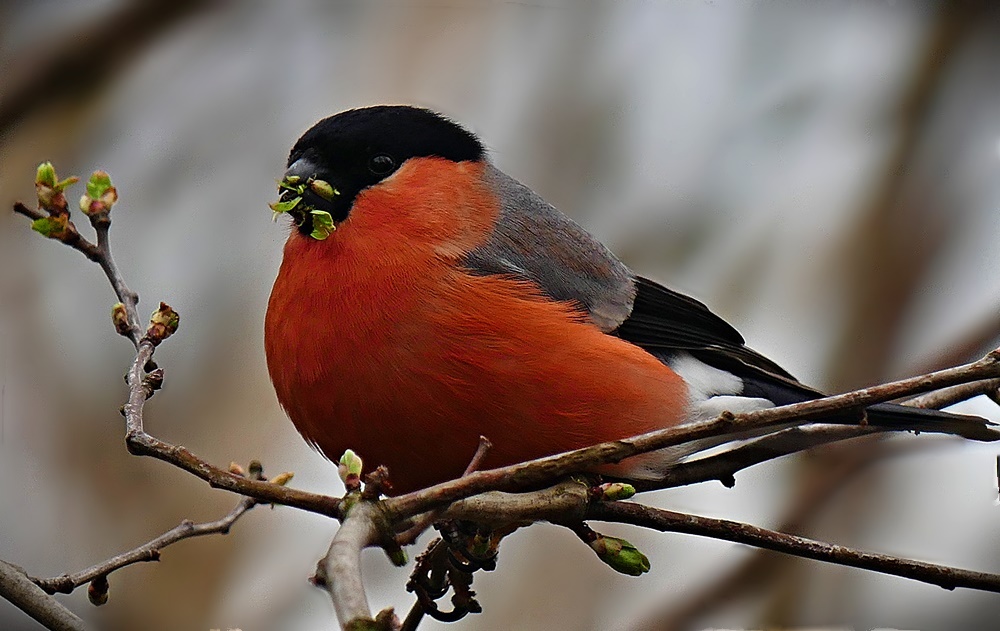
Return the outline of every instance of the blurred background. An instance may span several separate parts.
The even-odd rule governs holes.
[[[157,353],[167,384],[147,408],[147,429],[220,465],[260,458],[271,475],[291,468],[301,489],[340,494],[335,468],[304,444],[276,404],[263,363],[262,317],[287,230],[268,210],[291,143],[320,117],[372,103],[412,103],[443,111],[483,136],[496,163],[582,223],[638,271],[698,297],[736,325],[752,345],[812,385],[838,391],[977,357],[1000,339],[1000,72],[1000,19],[971,3],[594,2],[532,0],[527,2],[223,2],[207,0],[6,0],[0,11],[0,203],[32,199],[34,165],[51,158],[62,176],[106,168],[121,192],[112,230],[116,258],[147,312],[164,299],[182,314],[181,332]],[[122,444],[123,375],[132,353],[107,320],[113,296],[99,269],[69,249],[31,232],[24,217],[0,212],[0,557],[42,577],[77,570],[145,541],[185,519],[211,520],[230,510],[236,499],[160,462],[128,456]],[[650,556],[654,570],[641,580],[615,575],[565,530],[539,524],[506,540],[496,572],[475,577],[484,611],[451,629],[907,628],[918,629],[996,628],[1000,598],[761,553],[735,544],[601,526],[602,531],[627,536]],[[648,496],[655,505],[751,522],[861,548],[987,571],[1000,571],[995,447],[921,436],[829,450],[740,473],[734,490],[708,484]],[[281,507],[255,509],[228,536],[186,541],[164,551],[162,561],[114,573],[107,606],[90,607],[83,590],[59,599],[100,629],[333,629],[329,597],[306,582],[337,526],[330,520]],[[368,551],[364,565],[374,607],[408,610],[407,569],[391,568],[380,551]],[[39,628],[10,604],[0,601],[0,629]],[[960,408],[1000,420],[997,408],[983,398]]]

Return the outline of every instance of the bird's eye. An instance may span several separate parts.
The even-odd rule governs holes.
[[[371,172],[376,175],[386,175],[392,172],[396,167],[395,160],[390,156],[383,154],[379,154],[374,156],[369,160],[368,167]]]

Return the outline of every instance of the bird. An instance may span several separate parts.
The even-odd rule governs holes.
[[[344,111],[315,123],[292,146],[273,210],[291,218],[289,233],[267,307],[264,330],[265,360],[279,403],[305,440],[332,460],[351,448],[368,466],[386,465],[394,493],[410,492],[461,476],[483,435],[492,443],[481,467],[507,465],[695,421],[823,397],[748,345],[736,329],[700,302],[634,272],[578,224],[493,164],[484,143],[467,128],[432,110],[406,105],[378,105]],[[627,480],[657,480],[684,455],[670,449],[638,455],[597,469],[596,473]],[[880,403],[865,410],[869,418],[878,421],[933,419],[942,413]]]

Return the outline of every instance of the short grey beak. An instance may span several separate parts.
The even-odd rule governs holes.
[[[315,164],[310,160],[306,158],[300,158],[289,166],[284,175],[285,179],[291,176],[297,176],[303,181],[316,175],[317,169]]]

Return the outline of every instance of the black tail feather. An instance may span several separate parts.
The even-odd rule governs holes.
[[[871,425],[902,428],[919,431],[956,434],[973,440],[996,441],[1000,436],[1000,426],[977,416],[956,414],[938,410],[917,408],[890,403],[882,403],[871,406],[866,409],[868,421]]]

